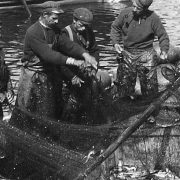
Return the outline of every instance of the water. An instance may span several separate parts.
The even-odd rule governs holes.
[[[117,66],[114,60],[116,56],[112,50],[112,46],[110,42],[110,28],[111,24],[115,18],[119,13],[121,9],[129,4],[115,3],[110,3],[97,3],[77,5],[71,5],[61,6],[66,12],[60,18],[60,25],[63,27],[71,23],[72,19],[72,13],[75,8],[79,7],[84,6],[88,8],[93,11],[94,17],[94,21],[93,25],[95,33],[97,38],[98,44],[101,50],[100,53],[101,58],[100,62],[100,66],[103,68],[110,69]],[[26,11],[23,9],[15,9],[13,10],[3,10],[0,14],[0,19],[3,24],[3,39],[7,44],[8,48],[5,48],[6,54],[6,61],[10,66],[12,74],[12,81],[18,81],[19,69],[21,64],[20,60],[22,56],[23,43],[24,37],[26,30],[32,23],[36,21],[42,9],[31,9],[33,16],[31,22],[28,21]],[[155,0],[151,8],[155,10],[160,16],[165,24],[166,29],[170,37],[171,43],[172,44],[180,47],[180,36],[179,38],[180,31],[180,27],[179,23],[180,19],[180,0],[166,0],[166,3],[162,0]]]
[[[101,56],[100,64],[101,68],[110,69],[117,66],[115,62],[115,54],[112,50],[112,46],[110,42],[110,27],[115,18],[119,13],[122,8],[130,4],[119,3],[115,3],[115,1],[110,3],[91,3],[75,5],[71,5],[61,6],[66,12],[60,18],[60,22],[61,28],[71,23],[72,19],[72,13],[75,8],[83,6],[88,8],[93,11],[94,16],[94,20],[93,25],[96,36],[100,50],[100,58]],[[23,43],[24,37],[26,30],[32,23],[36,21],[39,16],[41,9],[31,9],[33,16],[31,22],[27,19],[27,12],[23,9],[14,9],[12,10],[2,10],[0,13],[0,19],[3,24],[3,36],[2,40],[7,43],[7,48],[5,48],[6,56],[6,61],[9,66],[11,70],[13,83],[16,83],[17,88],[18,77],[21,64],[20,60],[22,56]],[[179,26],[180,18],[180,0],[165,0],[167,1],[159,0],[155,0],[151,8],[156,11],[161,18],[170,37],[171,43],[172,44],[180,47],[180,24]]]
[[[66,12],[60,18],[60,26],[64,27],[72,22],[72,13],[75,8],[83,6],[88,8],[93,11],[94,16],[94,20],[93,25],[96,36],[100,50],[100,64],[101,68],[109,70],[118,66],[115,61],[116,54],[113,50],[112,45],[110,41],[110,27],[115,18],[119,13],[121,9],[129,4],[125,4],[112,2],[110,3],[97,3],[78,5],[71,5],[61,6]],[[17,89],[21,63],[23,44],[24,37],[26,30],[32,23],[36,21],[40,14],[41,9],[31,9],[33,16],[30,22],[27,18],[27,12],[23,9],[15,9],[13,10],[4,10],[0,12],[0,19],[3,24],[2,40],[6,42],[6,49],[5,47],[6,58],[5,59],[11,71],[11,77],[13,84],[14,89],[15,87],[15,92],[17,92]],[[176,46],[180,46],[180,24],[179,26],[180,18],[180,0],[154,0],[154,2],[150,9],[155,10],[162,20],[169,35],[171,43]]]

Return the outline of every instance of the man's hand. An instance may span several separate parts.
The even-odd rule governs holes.
[[[75,60],[73,65],[79,67],[81,67],[84,63],[84,61],[82,60]]]
[[[71,57],[68,57],[66,61],[67,66],[68,65],[72,65],[74,66],[81,67],[84,63],[84,61],[82,60],[77,60]]]
[[[95,58],[88,53],[86,53],[86,52],[81,55],[84,57],[85,61],[86,62],[90,64],[94,69],[97,69],[97,62]]]
[[[160,59],[165,60],[163,61],[167,60],[168,55],[167,54],[165,51],[162,51],[160,54]]]
[[[120,45],[121,44],[115,44],[114,47],[116,51],[116,52],[120,53],[124,50],[123,49]]]
[[[84,81],[77,76],[74,76],[71,81],[72,85],[77,85],[75,86],[81,87],[82,83],[84,83]]]

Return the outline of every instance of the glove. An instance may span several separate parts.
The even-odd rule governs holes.
[[[90,64],[94,69],[97,69],[97,62],[95,58],[86,52],[81,55],[84,57],[85,61],[86,62]]]
[[[81,87],[82,83],[83,83],[85,82],[78,77],[79,76],[74,76],[71,81],[72,85],[78,85],[76,86]]]
[[[116,51],[117,52],[121,54],[123,50],[123,48],[119,45],[121,44],[115,44],[114,47]]]

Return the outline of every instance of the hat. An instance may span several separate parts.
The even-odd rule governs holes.
[[[48,13],[61,14],[65,12],[59,7],[61,6],[53,5],[52,6],[43,10],[44,13]]]
[[[144,9],[145,8],[147,8],[152,4],[153,0],[135,0],[135,1],[137,5],[138,6]]]
[[[78,8],[74,10],[73,16],[81,22],[81,23],[86,24],[91,24],[93,20],[93,15],[91,11],[86,8]]]

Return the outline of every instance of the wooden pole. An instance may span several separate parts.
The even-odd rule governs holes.
[[[80,173],[77,178],[73,179],[76,180],[83,180],[94,170],[104,161],[124,142],[140,127],[155,110],[171,95],[171,92],[177,90],[180,85],[180,77],[178,77],[178,79],[162,94],[158,100],[150,104],[150,105],[141,115],[137,120],[132,123],[130,127],[129,127],[117,138],[115,142],[114,142],[98,157],[96,161],[89,166],[89,167],[84,170],[84,172]]]
[[[21,0],[24,5],[27,12],[28,12],[29,18],[31,18],[32,14],[26,2],[26,0]]]

